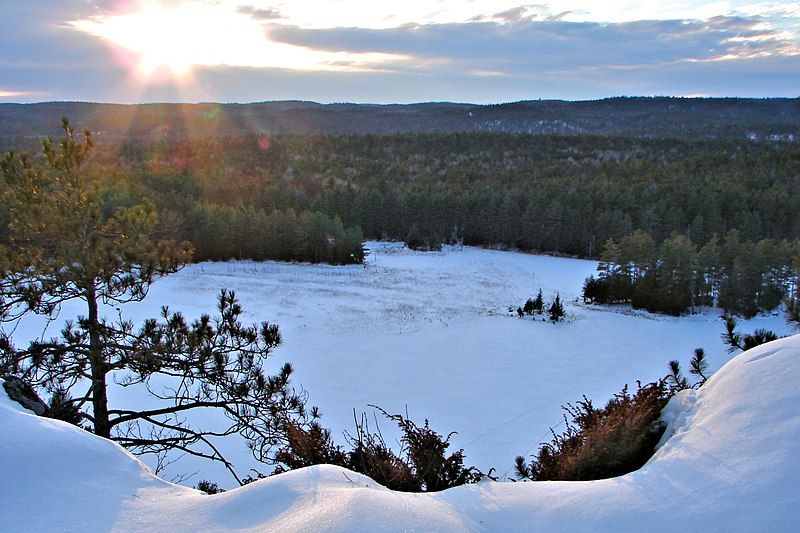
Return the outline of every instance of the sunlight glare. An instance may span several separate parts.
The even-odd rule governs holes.
[[[165,69],[176,79],[185,78],[198,66],[219,66],[267,67],[300,70],[372,70],[374,64],[400,60],[404,58],[395,54],[327,52],[270,41],[262,24],[231,6],[222,4],[185,2],[168,5],[152,1],[138,2],[134,9],[118,14],[70,22],[76,29],[99,37],[136,56],[139,60],[135,69],[146,81]]]

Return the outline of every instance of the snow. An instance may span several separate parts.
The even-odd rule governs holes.
[[[289,472],[220,495],[210,496],[160,480],[119,446],[64,423],[35,417],[0,393],[0,492],[4,506],[0,516],[0,531],[232,531],[237,530],[326,531],[433,531],[644,530],[651,531],[695,529],[761,531],[796,530],[800,524],[800,388],[800,334],[763,345],[739,355],[725,365],[700,390],[681,393],[665,408],[669,436],[653,458],[640,470],[618,478],[588,482],[499,483],[487,481],[434,494],[403,494],[384,489],[365,477],[337,467],[320,466]]]
[[[678,358],[686,369],[695,347],[703,347],[714,370],[730,359],[721,341],[722,324],[716,311],[677,319],[618,309],[588,307],[576,302],[585,278],[596,271],[597,262],[464,247],[446,247],[442,252],[412,253],[400,243],[371,243],[367,266],[338,267],[322,265],[240,262],[196,264],[157,282],[144,302],[124,306],[124,315],[137,321],[157,315],[163,304],[192,318],[213,310],[220,288],[235,289],[247,313],[246,321],[275,321],[281,329],[285,344],[273,353],[272,372],[287,360],[295,366],[294,384],[308,390],[310,404],[319,406],[337,441],[342,442],[342,432],[353,428],[353,410],[371,412],[370,403],[392,412],[407,412],[417,423],[428,417],[433,428],[442,433],[457,431],[452,444],[465,450],[468,464],[510,475],[515,455],[530,455],[562,419],[561,405],[588,396],[599,405],[627,383],[656,380],[667,373],[667,361]],[[516,308],[541,288],[547,301],[560,292],[570,320],[556,325],[508,316],[508,307]],[[235,483],[223,468],[186,457],[165,470],[164,477],[199,472],[188,483],[208,478],[227,488]],[[222,449],[242,474],[255,467],[268,473],[269,467],[255,462],[244,445],[230,440]],[[742,332],[764,327],[782,334],[788,333],[781,316],[768,316],[740,322]],[[145,404],[142,392],[111,390],[111,402]],[[16,343],[40,333],[41,322],[27,320],[15,332]],[[63,308],[60,321],[83,312],[76,304]],[[390,440],[396,437],[387,421],[380,426]],[[105,309],[108,316],[116,316],[115,309]]]

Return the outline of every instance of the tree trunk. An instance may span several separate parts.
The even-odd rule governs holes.
[[[86,292],[88,308],[88,329],[90,337],[89,360],[91,369],[92,389],[92,399],[95,434],[110,439],[110,429],[108,409],[106,375],[107,369],[100,338],[100,323],[97,298],[94,285],[92,283]]]

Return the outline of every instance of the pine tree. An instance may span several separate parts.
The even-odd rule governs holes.
[[[529,315],[533,314],[535,307],[535,301],[529,298],[525,303],[522,309],[525,313]]]
[[[540,288],[536,297],[533,303],[533,309],[537,314],[542,315],[544,308],[544,301],[542,292],[541,288]]]
[[[728,315],[721,318],[725,326],[725,330],[721,336],[724,344],[726,344],[728,353],[732,353],[738,350],[744,350],[742,335],[736,331],[736,329],[738,322],[735,317]]]
[[[694,355],[690,362],[690,373],[695,376],[701,379],[697,385],[698,386],[702,386],[707,380],[708,364],[705,358],[705,352],[701,347],[694,350]]]
[[[725,330],[722,336],[722,340],[728,347],[727,351],[730,353],[740,350],[745,351],[755,347],[778,339],[778,337],[774,332],[761,328],[757,329],[751,334],[742,334],[735,331],[738,324],[737,320],[731,316],[725,316],[723,319],[725,326]]]
[[[678,360],[671,360],[668,365],[670,372],[666,378],[672,392],[677,392],[689,388],[688,382],[682,374]]]
[[[147,320],[139,329],[121,317],[114,321],[103,318],[101,304],[119,305],[144,299],[152,282],[179,269],[192,257],[189,244],[156,239],[157,216],[149,203],[119,208],[105,215],[98,190],[81,172],[94,143],[88,130],[80,141],[67,121],[62,121],[65,137],[57,144],[48,139],[44,144],[44,165],[11,153],[0,161],[4,188],[2,201],[13,215],[6,227],[6,246],[0,246],[0,320],[10,322],[29,312],[50,317],[61,304],[69,301],[82,302],[87,315],[67,322],[59,337],[33,342],[25,349],[16,349],[10,337],[0,334],[0,375],[11,374],[53,394],[50,408],[73,423],[86,419],[96,435],[112,439],[135,453],[163,455],[173,450],[222,463],[240,483],[235,470],[212,442],[217,437],[239,434],[245,437],[255,456],[262,460],[279,437],[283,419],[304,416],[303,398],[287,387],[292,368],[285,364],[276,376],[266,377],[262,370],[273,349],[282,342],[277,326],[266,323],[247,327],[239,321],[244,312],[232,292],[221,291],[217,316],[204,315],[193,323],[164,307],[160,318]],[[111,386],[138,386],[150,392],[160,407],[144,410],[110,405],[108,391]],[[190,427],[187,414],[215,408],[229,421],[226,427]],[[69,394],[76,390],[80,392],[74,400]]]
[[[563,319],[565,315],[565,311],[562,303],[559,294],[557,293],[556,297],[549,309],[549,315],[551,322],[555,323]]]

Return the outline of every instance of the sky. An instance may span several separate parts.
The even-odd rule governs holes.
[[[323,102],[403,103],[429,101],[489,103],[546,98],[581,100],[626,95],[800,97],[800,2],[658,0],[609,2],[558,0],[533,4],[512,0],[406,0],[399,2],[348,0],[0,0],[0,102],[83,101],[127,103],[148,102],[251,102],[273,100],[309,100]]]

